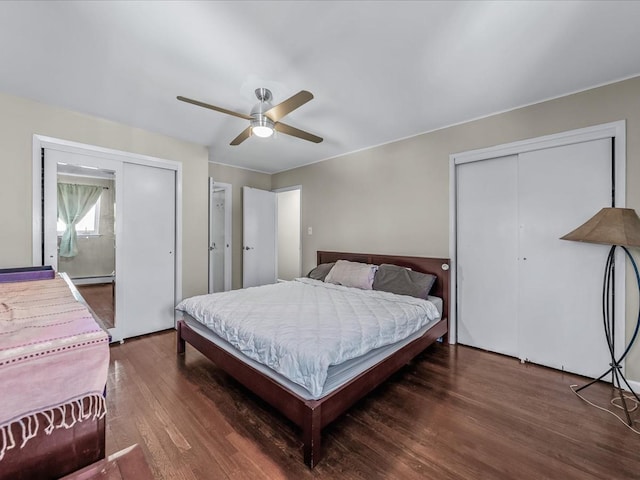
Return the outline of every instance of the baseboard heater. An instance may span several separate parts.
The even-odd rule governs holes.
[[[99,284],[112,283],[116,280],[114,275],[108,275],[106,276],[97,276],[75,277],[70,278],[75,285],[82,285]]]

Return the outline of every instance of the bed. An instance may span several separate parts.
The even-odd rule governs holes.
[[[431,274],[437,277],[429,295],[439,298],[441,315],[423,326],[401,342],[378,349],[360,363],[358,373],[322,392],[316,390],[312,393],[285,381],[276,373],[221,341],[215,334],[202,327],[201,321],[184,311],[178,311],[177,334],[177,353],[184,354],[187,342],[250,390],[270,404],[301,428],[305,463],[312,469],[320,460],[322,455],[321,436],[323,428],[336,419],[356,402],[365,396],[434,342],[441,338],[446,341],[448,330],[449,289],[449,259],[317,251],[317,265],[328,264],[341,260],[377,265],[390,264],[406,268],[412,271]]]

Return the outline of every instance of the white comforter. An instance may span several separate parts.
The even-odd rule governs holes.
[[[321,394],[329,366],[360,356],[373,349],[400,341],[439,317],[438,309],[429,301],[402,295],[370,290],[363,290],[326,283],[306,278],[300,278],[293,281],[193,297],[181,301],[176,309],[185,311],[251,358],[268,366],[306,389],[316,398]]]

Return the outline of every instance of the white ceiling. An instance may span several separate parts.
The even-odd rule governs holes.
[[[0,91],[108,119],[209,146],[211,161],[268,172],[280,171],[640,74],[640,2],[586,1],[430,2],[372,1],[244,1],[210,2],[100,1],[4,2],[0,2]],[[282,121],[325,138],[324,142],[315,144],[281,134],[269,139],[250,138],[236,148],[228,145],[249,123],[244,120],[177,101],[178,94],[247,114],[256,101],[253,91],[260,86],[273,90],[274,105],[305,88],[316,96]]]

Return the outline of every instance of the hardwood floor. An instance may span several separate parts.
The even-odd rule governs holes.
[[[323,436],[324,458],[312,472],[302,462],[302,446],[297,428],[188,345],[185,358],[175,354],[175,331],[168,331],[112,345],[107,394],[107,455],[139,442],[156,479],[304,479],[308,478],[407,479],[640,479],[640,438],[611,416],[587,405],[569,390],[570,383],[583,383],[585,379],[506,357],[460,346],[434,345],[325,430]],[[608,386],[598,383],[584,392],[589,399],[605,405],[611,397]]]
[[[99,284],[77,285],[76,287],[87,303],[108,329],[114,327],[114,297],[113,290],[114,284],[108,283],[106,284]]]

